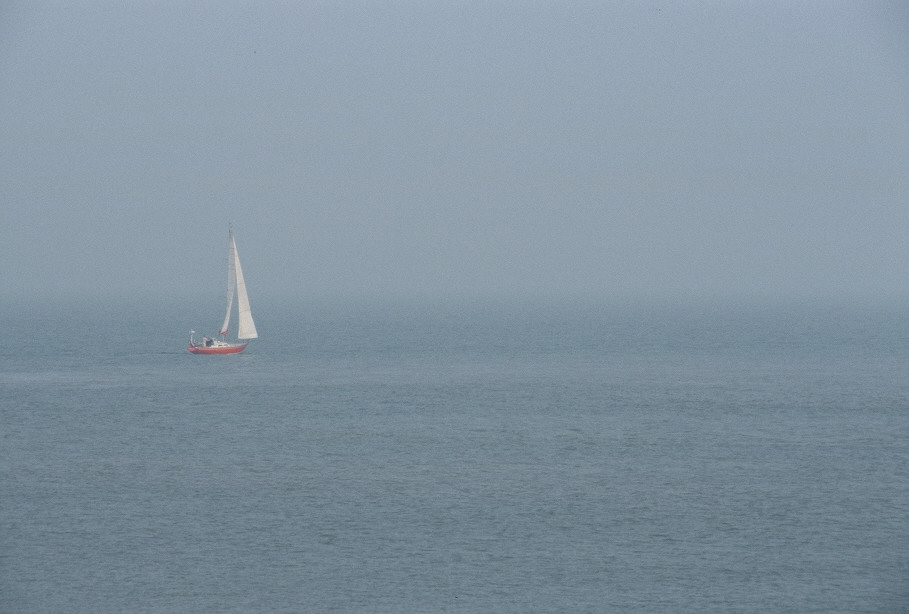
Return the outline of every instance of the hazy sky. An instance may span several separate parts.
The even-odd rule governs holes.
[[[254,304],[259,296],[522,294],[610,296],[909,295],[909,5],[904,2],[718,2],[396,2],[67,2],[3,2],[0,15],[0,293],[8,297],[99,292],[132,296],[197,292],[220,298],[225,278],[227,225],[232,220]]]

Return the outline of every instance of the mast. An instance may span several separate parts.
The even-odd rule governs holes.
[[[229,328],[229,323],[236,286],[236,275],[235,270],[238,263],[236,247],[232,232],[232,228],[229,227],[228,274],[226,312],[223,324],[219,331],[219,335],[227,335]]]
[[[236,292],[238,307],[238,339],[253,339],[259,337],[252,316],[244,278],[234,237],[231,228],[229,228],[228,271],[227,303],[224,321],[219,331],[219,335],[228,335],[229,325],[234,296]]]

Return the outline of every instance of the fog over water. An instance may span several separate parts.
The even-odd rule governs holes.
[[[622,3],[584,2],[532,3],[508,2],[111,3],[9,2],[0,7],[0,281],[4,297],[73,296],[222,295],[228,221],[233,223],[254,303],[266,296],[297,298],[365,296],[820,297],[906,298],[909,287],[909,8],[900,2]]]
[[[236,611],[449,612],[906,612],[909,422],[909,6],[903,2],[535,1],[79,2],[8,0],[0,3],[0,420],[0,612]],[[234,229],[259,336],[242,355],[202,357],[185,351],[190,329],[211,336],[223,320],[229,223]]]

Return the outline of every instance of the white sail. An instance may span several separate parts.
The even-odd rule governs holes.
[[[231,235],[231,242],[233,247],[234,265],[236,281],[236,287],[238,299],[238,339],[253,339],[258,337],[257,331],[252,317],[245,283],[236,246]]]
[[[234,294],[237,293],[239,314],[237,339],[253,339],[259,337],[252,317],[246,288],[238,253],[232,231],[229,231],[228,276],[227,305],[225,317],[219,334],[224,335],[228,333]]]

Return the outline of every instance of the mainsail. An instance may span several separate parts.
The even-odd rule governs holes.
[[[236,285],[238,300],[238,339],[253,339],[258,337],[256,328],[251,313],[246,287],[238,254],[232,237],[234,261],[236,276]]]
[[[225,317],[219,334],[224,335],[228,334],[231,312],[235,293],[237,294],[239,315],[238,322],[238,339],[252,339],[258,337],[254,322],[252,318],[246,287],[235,241],[231,230],[229,230],[227,307]]]

